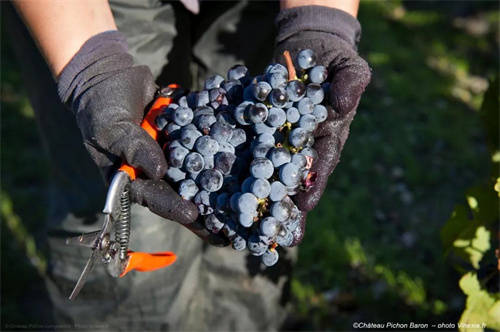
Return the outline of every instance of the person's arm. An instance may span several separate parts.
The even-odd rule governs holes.
[[[124,160],[130,165],[142,171],[142,176],[134,180],[130,186],[130,194],[133,201],[147,207],[154,213],[183,225],[213,245],[227,245],[229,241],[221,236],[210,232],[197,221],[198,213],[197,207],[191,202],[182,198],[163,180],[168,166],[163,150],[140,126],[146,108],[152,101],[157,90],[153,75],[148,67],[135,65],[124,35],[117,30],[110,8],[106,0],[15,0],[15,5],[38,44],[57,81],[58,94],[62,102],[74,113],[76,122],[81,132],[84,145],[106,180],[110,181],[115,171]]]
[[[310,49],[316,54],[316,64],[324,66],[328,73],[329,94],[325,97],[329,103],[328,117],[324,122],[320,123],[314,133],[315,141],[313,147],[317,152],[319,157],[314,161],[311,170],[316,176],[314,184],[308,191],[300,192],[293,199],[302,213],[300,226],[293,232],[294,240],[293,244],[298,244],[304,236],[307,212],[314,208],[318,203],[327,185],[329,176],[334,170],[340,159],[340,155],[349,133],[349,127],[353,119],[362,94],[370,80],[371,74],[368,64],[357,54],[357,47],[361,34],[361,26],[356,17],[360,0],[281,0],[281,10],[276,19],[278,33],[276,40],[275,59],[284,63],[283,51],[288,51],[294,59],[299,50]]]
[[[282,9],[298,7],[302,6],[315,5],[322,6],[339,9],[344,11],[350,14],[354,17],[358,17],[357,16],[359,5],[359,0],[281,0],[280,4]]]
[[[57,77],[86,41],[93,36],[105,31],[117,29],[108,2],[104,0],[14,0],[14,4],[41,50],[55,77]]]

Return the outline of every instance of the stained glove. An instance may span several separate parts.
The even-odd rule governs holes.
[[[214,236],[197,222],[198,213],[194,204],[181,198],[162,178],[168,167],[162,149],[140,126],[148,106],[152,102],[157,89],[150,69],[146,66],[134,66],[132,57],[127,51],[127,44],[123,35],[117,31],[107,31],[90,38],[65,67],[59,77],[58,84],[58,92],[62,102],[73,111],[85,145],[91,157],[100,169],[107,182],[123,160],[132,166],[141,170],[147,179],[136,179],[130,186],[132,200],[148,208],[153,212],[165,218],[181,223],[199,236],[213,244],[225,244],[225,239]]]
[[[333,172],[340,159],[340,154],[349,134],[349,127],[355,115],[361,96],[370,80],[371,74],[368,64],[357,54],[357,44],[360,38],[361,27],[357,19],[345,12],[337,9],[320,6],[305,6],[281,10],[276,20],[278,31],[275,52],[275,59],[284,64],[283,53],[286,49],[290,52],[293,60],[301,49],[312,49],[316,55],[316,64],[325,66],[328,70],[329,75],[327,80],[331,83],[328,99],[331,106],[327,120],[320,124],[314,133],[315,143],[313,147],[318,153],[319,158],[313,163],[312,169],[317,175],[314,186],[308,191],[297,194],[294,199],[298,207],[303,213],[301,227],[294,234],[296,244],[300,242],[304,234],[306,213],[317,205],[326,187],[329,175]]]

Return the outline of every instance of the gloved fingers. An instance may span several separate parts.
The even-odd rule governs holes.
[[[318,158],[312,163],[311,171],[316,173],[316,177],[314,185],[307,191],[299,191],[294,199],[299,209],[307,212],[313,209],[318,203],[327,185],[329,175],[330,175],[337,164],[339,159],[341,146],[339,137],[335,135],[330,135],[317,138],[313,147],[318,153]]]
[[[146,131],[136,124],[128,122],[121,122],[109,129],[114,131],[113,136],[113,142],[109,147],[102,147],[108,150],[112,153],[123,158],[130,165],[143,171],[148,178],[158,180],[164,176],[168,166],[163,152],[159,144],[148,135]]]
[[[343,116],[357,107],[361,96],[371,79],[371,73],[367,62],[360,57],[353,51],[348,50],[336,57],[330,66],[330,74],[332,78],[330,86],[330,103],[335,110]]]
[[[223,246],[229,244],[228,239],[221,235],[213,234],[204,227],[198,220],[198,211],[195,205],[191,202],[182,198],[171,188],[169,184],[162,180],[146,180],[138,178],[130,184],[131,199],[135,202],[149,208],[150,211],[165,218],[179,223],[187,228],[204,240],[213,245],[218,246]]]

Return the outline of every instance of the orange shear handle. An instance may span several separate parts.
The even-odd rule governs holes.
[[[120,277],[122,277],[132,270],[143,271],[151,271],[165,267],[172,264],[176,259],[176,255],[172,252],[163,252],[153,253],[135,252],[128,250],[126,265],[121,274]],[[172,103],[173,98],[160,96],[155,101],[140,126],[155,140],[157,140],[159,133],[156,127],[155,120],[158,115],[164,111],[165,107]],[[127,173],[132,182],[137,178],[138,170],[124,162],[118,170]],[[176,84],[170,84],[168,87],[175,89],[180,87]]]

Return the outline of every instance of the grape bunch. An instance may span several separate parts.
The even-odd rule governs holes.
[[[214,233],[222,233],[229,238],[234,249],[239,251],[247,249],[267,266],[273,266],[279,259],[278,246],[288,247],[301,237],[301,213],[291,198],[301,190],[307,190],[314,182],[315,175],[310,168],[318,155],[312,147],[314,143],[313,132],[320,123],[326,120],[328,112],[325,97],[329,87],[326,68],[316,64],[315,54],[307,48],[298,53],[294,64],[288,52],[285,52],[286,67],[278,63],[269,65],[265,70],[264,74],[252,77],[244,65],[235,65],[228,71],[226,79],[219,75],[209,77],[205,82],[203,90],[177,96],[156,119],[157,128],[164,133],[166,142],[164,148],[169,167],[166,173],[167,180],[175,185],[180,196],[196,205],[207,229]]]

